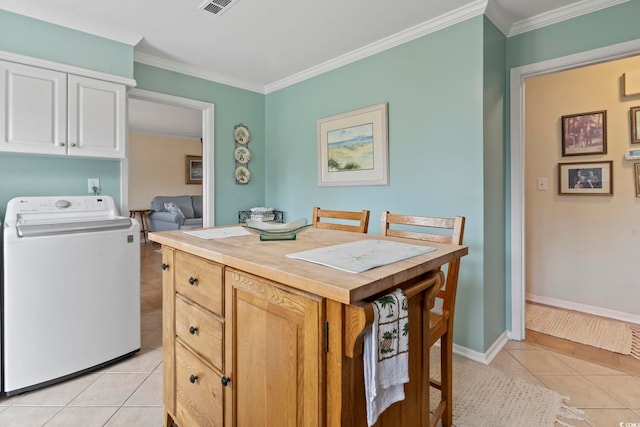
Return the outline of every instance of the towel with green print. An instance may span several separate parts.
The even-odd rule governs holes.
[[[394,357],[407,352],[409,343],[408,338],[409,331],[408,326],[408,310],[406,298],[402,290],[399,289],[394,292],[386,295],[376,300],[373,304],[374,312],[377,311],[378,325],[378,362]]]
[[[365,390],[367,402],[367,417],[368,425],[372,426],[382,412],[392,404],[405,398],[403,385],[409,381],[408,368],[408,350],[409,346],[408,313],[407,299],[402,290],[399,289],[378,299],[372,303],[374,318],[373,324],[365,331],[363,356],[364,362]]]

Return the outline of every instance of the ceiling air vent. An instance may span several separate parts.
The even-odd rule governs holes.
[[[240,0],[207,0],[201,4],[198,8],[207,11],[216,15],[220,15],[230,8]]]

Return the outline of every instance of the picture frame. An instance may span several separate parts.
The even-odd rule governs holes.
[[[559,183],[559,195],[613,195],[613,161],[597,161],[595,162],[582,162],[558,163]]]
[[[607,135],[606,110],[568,115],[563,115],[561,119],[562,125],[562,156],[594,155],[607,153]]]
[[[640,197],[640,163],[636,163],[634,164],[635,178],[636,197]]]
[[[186,160],[186,184],[202,184],[203,180],[203,173],[202,156],[187,155],[185,156]]]
[[[631,143],[637,144],[640,143],[640,106],[635,107],[630,107],[630,121],[631,139]]]
[[[388,111],[387,102],[317,120],[318,146],[318,186],[347,186],[388,185]]]

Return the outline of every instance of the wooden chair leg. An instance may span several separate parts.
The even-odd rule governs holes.
[[[453,425],[452,414],[452,356],[453,338],[448,331],[447,333],[442,336],[441,341],[441,389],[442,397],[446,402],[442,419],[442,427],[449,427]]]

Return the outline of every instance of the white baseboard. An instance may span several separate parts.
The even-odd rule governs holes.
[[[547,297],[535,295],[528,293],[526,295],[526,300],[537,303],[551,306],[585,313],[636,324],[640,324],[640,315],[622,312],[599,307],[591,306],[573,302]]]
[[[505,330],[485,353],[481,353],[456,344],[454,342],[453,349],[454,353],[486,365],[490,364],[497,355],[503,348],[509,340],[507,333]],[[434,345],[439,346],[439,341]]]

